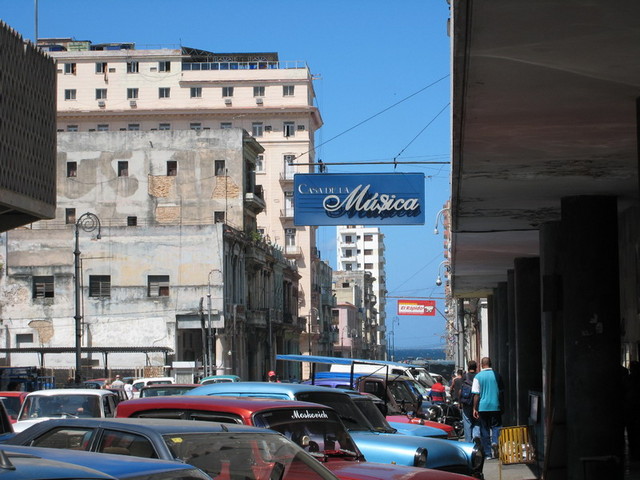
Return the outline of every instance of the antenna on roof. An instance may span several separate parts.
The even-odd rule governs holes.
[[[34,44],[38,45],[37,44],[38,40],[38,0],[34,0]]]

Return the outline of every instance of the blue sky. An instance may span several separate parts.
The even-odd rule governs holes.
[[[135,42],[137,46],[182,45],[217,52],[278,52],[281,60],[304,60],[317,78],[315,82],[317,100],[324,122],[316,137],[317,157],[327,163],[339,162],[408,161],[450,161],[450,41],[446,31],[449,9],[445,0],[323,0],[296,2],[276,0],[267,1],[113,0],[99,2],[91,0],[39,0],[38,33],[40,37],[70,37],[96,42]],[[436,287],[435,282],[443,255],[443,238],[433,234],[436,215],[449,196],[449,165],[398,166],[397,171],[425,173],[426,179],[426,225],[383,227],[387,250],[387,285],[390,297],[444,297],[443,287]],[[443,343],[444,320],[441,316],[433,317],[396,316],[396,298],[389,298],[387,309],[389,330],[394,319],[400,319],[394,326],[396,347],[431,347]],[[34,39],[34,0],[0,0],[0,19],[29,39]],[[324,227],[319,230],[318,246],[324,258],[335,268],[335,228]],[[370,172],[393,173],[393,166],[337,166],[328,166],[331,173]],[[387,108],[419,91],[416,95],[381,114]],[[348,129],[379,113],[373,119],[346,133]],[[438,299],[438,309],[443,312],[443,301]]]

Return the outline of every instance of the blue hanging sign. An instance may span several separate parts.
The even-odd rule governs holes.
[[[425,211],[424,206],[424,175],[420,173],[364,174],[322,174],[294,174],[294,225],[299,226],[311,225],[315,226],[355,224],[374,225],[409,225],[424,224]]]

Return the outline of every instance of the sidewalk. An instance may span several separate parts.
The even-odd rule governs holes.
[[[500,467],[498,459],[490,459],[485,461],[483,472],[485,480],[498,480],[501,478],[504,480],[534,480],[537,478],[527,464],[520,464],[502,465],[502,477],[500,475]]]

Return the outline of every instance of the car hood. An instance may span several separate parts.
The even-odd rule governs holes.
[[[39,417],[34,419],[18,421],[12,425],[15,433],[19,433],[33,425],[40,422],[54,418],[61,418],[59,417]]]
[[[418,448],[426,448],[428,453],[427,460],[427,468],[439,468],[457,466],[471,467],[471,459],[465,448],[467,443],[435,438],[407,436],[403,435],[356,431],[350,431],[351,436],[367,459],[379,460],[378,455],[382,454],[386,456],[395,451],[413,452]],[[472,449],[474,444],[468,444]]]
[[[466,476],[440,471],[422,468],[371,462],[337,461],[329,461],[325,466],[341,480],[458,480],[469,479]]]
[[[406,435],[424,437],[440,437],[447,438],[447,433],[444,429],[429,426],[416,424],[395,422],[389,422],[390,425],[397,430],[399,434]]]

